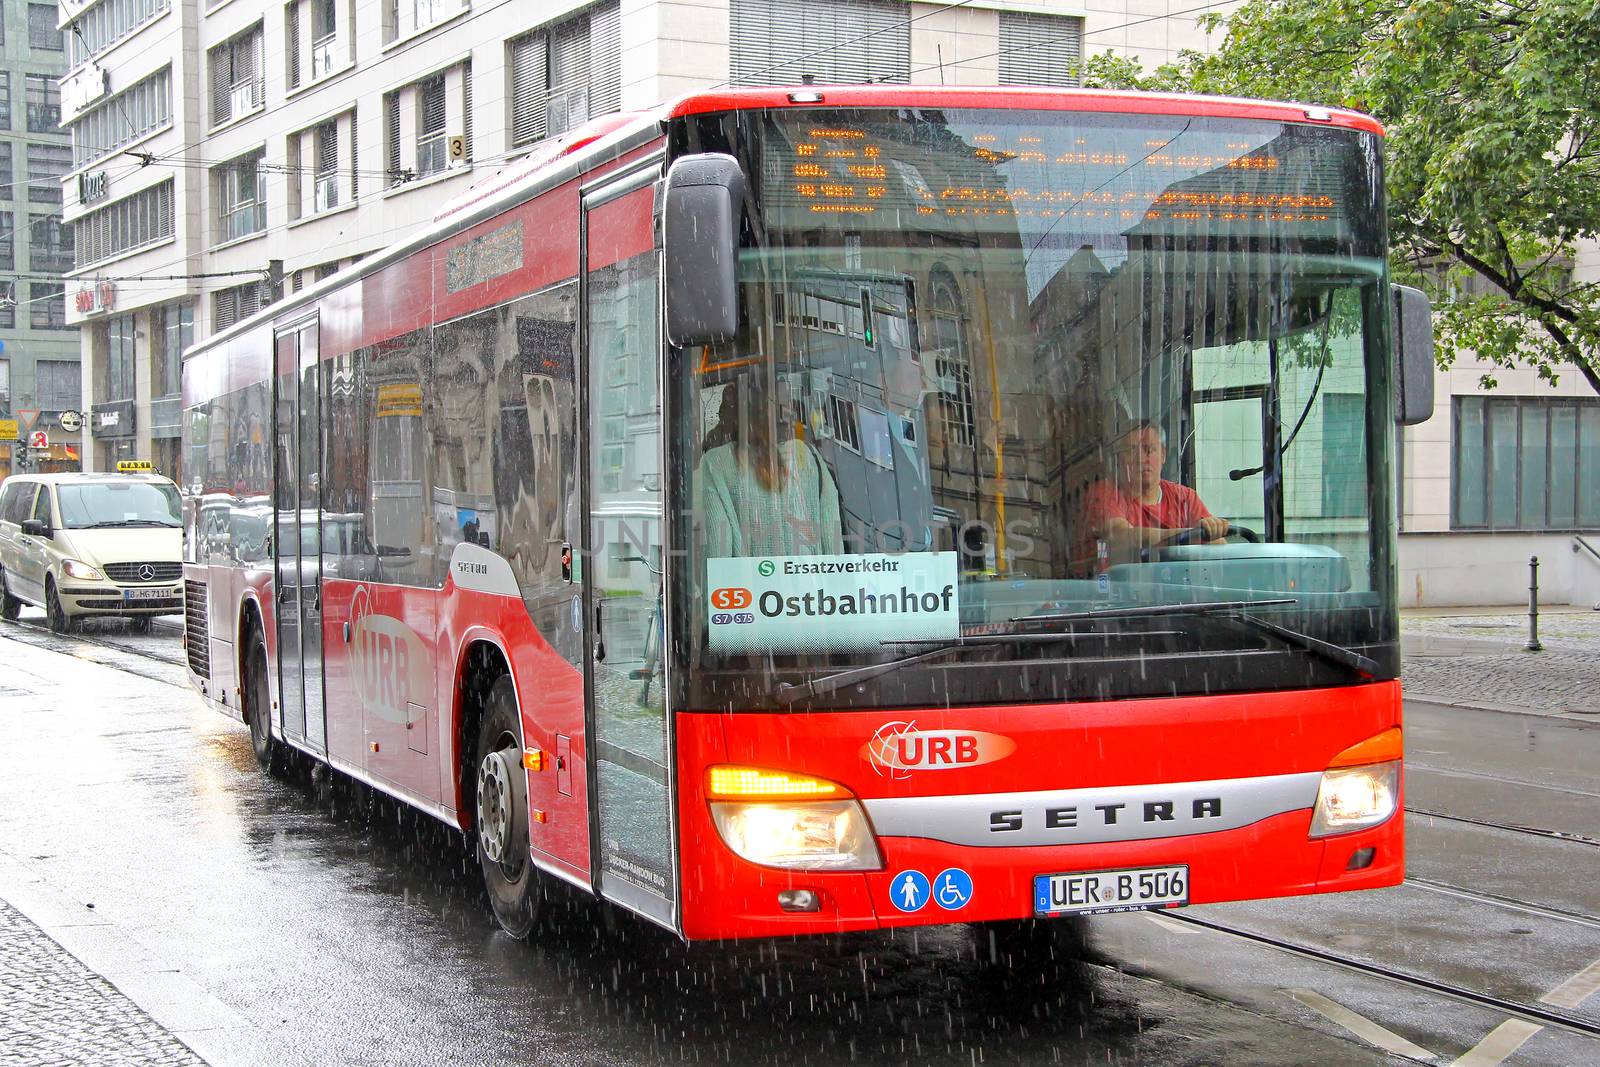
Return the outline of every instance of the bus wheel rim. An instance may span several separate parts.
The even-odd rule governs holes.
[[[511,836],[514,824],[513,813],[515,809],[512,778],[502,751],[495,751],[487,754],[480,765],[477,786],[477,811],[480,842],[486,857],[494,863],[504,863],[509,857]]]

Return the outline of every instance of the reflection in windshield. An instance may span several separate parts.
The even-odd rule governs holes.
[[[164,526],[177,528],[181,523],[179,496],[174,486],[149,482],[115,481],[81,484],[61,484],[56,491],[64,527],[85,528],[99,526]]]
[[[1256,625],[1217,612],[1179,623],[1143,615],[1094,616],[1065,626],[1059,642],[993,642],[880,678],[907,699],[980,700],[1020,686],[1033,698],[1227,690],[1356,681],[1341,660],[1393,670],[1392,559],[1388,544],[1387,317],[1375,139],[1349,131],[1231,120],[972,111],[902,114],[785,111],[704,118],[685,132],[684,151],[734,151],[750,174],[755,204],[741,256],[743,326],[738,340],[677,359],[684,407],[699,417],[679,443],[694,506],[679,537],[690,546],[679,651],[696,672],[688,704],[761,701],[751,671],[788,683],[916,653],[914,645],[1015,632],[1018,618],[1146,605],[1262,601],[1251,615],[1355,654],[1320,658]],[[963,694],[956,680],[1002,662],[1012,667]],[[846,686],[819,706],[857,699]]]

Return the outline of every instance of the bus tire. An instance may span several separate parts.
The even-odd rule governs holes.
[[[528,833],[527,775],[522,762],[517,706],[511,676],[502,674],[493,684],[485,702],[475,750],[474,770],[475,822],[475,850],[493,913],[500,927],[513,938],[524,941],[532,931],[539,912],[540,890],[537,874],[531,861]]]
[[[288,755],[285,745],[272,736],[270,692],[267,658],[264,646],[258,638],[252,642],[248,656],[245,675],[244,716],[250,731],[252,747],[258,766],[272,776],[281,777],[286,772]]]

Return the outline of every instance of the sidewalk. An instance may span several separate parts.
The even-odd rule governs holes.
[[[86,967],[8,903],[0,899],[0,1047],[4,1064],[20,1067],[40,1067],[75,1064],[204,1065],[204,1061],[106,980]]]
[[[1562,605],[1540,610],[1539,631],[1543,652],[1527,652],[1528,622],[1525,608],[1460,608],[1402,612],[1401,624],[1404,657],[1402,674],[1406,699],[1421,702],[1600,722],[1600,612]]]

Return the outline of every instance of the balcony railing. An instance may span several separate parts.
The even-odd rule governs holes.
[[[320,77],[330,72],[335,64],[335,51],[336,33],[331,33],[311,43],[311,70],[313,79]]]

